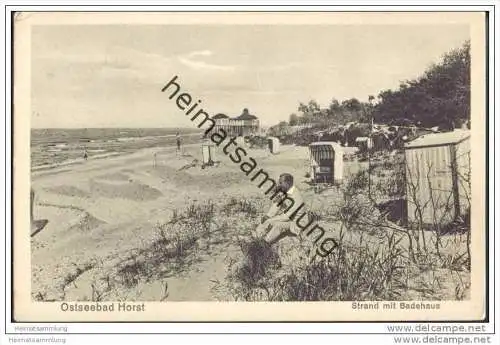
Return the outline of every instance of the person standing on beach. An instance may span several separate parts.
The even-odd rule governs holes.
[[[88,153],[86,148],[84,148],[84,155],[83,156],[84,160],[87,160],[88,158]]]
[[[177,154],[181,153],[181,138],[179,132],[177,132],[176,135],[176,142],[177,148],[176,152]]]
[[[153,168],[156,168],[157,162],[157,152],[154,152],[153,155]]]

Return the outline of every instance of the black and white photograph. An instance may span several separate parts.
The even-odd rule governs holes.
[[[14,84],[16,107],[14,165],[18,167],[13,193],[16,205],[14,236],[14,315],[17,320],[234,320],[385,320],[482,319],[485,314],[486,287],[485,152],[485,18],[483,13],[179,13],[175,14],[49,13],[19,13],[14,24]]]

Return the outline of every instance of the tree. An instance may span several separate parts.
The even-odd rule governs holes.
[[[314,100],[310,100],[308,104],[308,109],[310,113],[314,115],[320,111],[320,107],[318,103]]]
[[[294,113],[290,115],[289,120],[289,124],[290,126],[294,126],[298,124],[299,122],[299,117]]]
[[[329,110],[333,113],[341,112],[342,108],[338,100],[334,98],[333,98],[329,106]]]
[[[361,103],[358,99],[354,98],[353,98],[342,101],[341,105],[343,114],[343,118],[344,122],[350,122],[357,121],[363,118],[363,107]]]
[[[451,129],[459,126],[470,119],[470,42],[466,41],[460,48],[455,49],[444,55],[441,62],[434,64],[427,69],[420,78],[402,82],[398,90],[382,90],[378,96],[379,102],[374,108],[374,117],[377,121],[390,124],[419,123],[425,127],[439,126],[443,128]]]
[[[309,111],[309,110],[308,106],[304,104],[301,102],[300,102],[298,107],[298,111],[302,113],[302,115],[306,115]]]
[[[326,110],[326,120],[330,123],[342,124],[344,121],[343,111],[342,107],[337,99],[333,98],[329,106]]]
[[[352,99],[344,100],[342,103],[343,108],[349,111],[356,112],[360,110],[361,108],[361,104],[358,99],[354,98],[350,98]]]
[[[322,113],[319,104],[314,100],[310,100],[306,106],[302,101],[299,105],[298,110],[303,113],[302,118],[302,123],[312,123],[317,122],[321,119]]]
[[[285,121],[281,121],[276,125],[269,128],[268,133],[269,135],[274,136],[280,136],[288,134],[288,123]]]

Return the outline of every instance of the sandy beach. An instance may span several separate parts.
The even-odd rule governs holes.
[[[184,146],[182,154],[177,154],[173,147],[140,150],[136,153],[93,160],[70,166],[32,172],[32,185],[36,192],[34,218],[48,220],[47,226],[32,238],[32,297],[36,300],[56,301],[115,300],[154,301],[204,301],[233,300],[232,292],[216,287],[227,276],[231,260],[241,255],[238,239],[251,233],[271,203],[260,188],[253,182],[220,150],[215,151],[216,166],[201,168],[202,154],[200,143]],[[275,179],[283,172],[289,172],[295,176],[295,184],[300,189],[309,210],[326,215],[343,202],[339,190],[331,189],[318,194],[308,183],[309,155],[307,147],[284,145],[277,155],[263,149],[246,149],[259,165]],[[427,272],[417,272],[403,291],[408,298],[453,298],[456,283],[446,270],[431,272],[438,275],[439,287],[431,294],[421,289],[422,282],[430,279]],[[366,233],[346,232],[344,241],[363,244],[357,250],[365,246],[386,248],[387,234],[376,234],[368,227]],[[213,207],[214,214],[207,229],[202,231],[203,221],[184,228],[169,223],[173,220],[182,218],[183,213],[196,218],[202,212],[194,207]],[[295,264],[297,257],[289,254],[303,255],[294,239],[279,245],[283,254],[282,260]],[[346,160],[344,167],[344,179],[351,177],[366,163]],[[328,234],[338,235],[339,225],[325,218],[322,223]],[[408,247],[407,237],[397,233],[401,248]],[[233,212],[229,209],[236,205],[244,212]],[[156,151],[156,167],[152,160]],[[466,275],[458,279],[469,280]]]
[[[321,13],[216,13],[124,13],[123,19],[106,11],[85,16],[81,13],[15,13],[11,16],[15,65],[10,127],[12,168],[6,177],[11,183],[8,223],[12,231],[6,234],[11,296],[5,302],[12,310],[7,334],[39,337],[41,331],[13,323],[75,322],[65,334],[43,326],[54,341],[72,332],[85,335],[84,324],[111,321],[131,332],[125,321],[160,322],[149,331],[175,333],[178,322],[252,322],[256,327],[262,322],[414,322],[455,320],[460,323],[487,319],[489,242],[487,199],[483,197],[488,180],[480,167],[488,166],[480,124],[488,122],[480,99],[489,91],[480,72],[485,70],[485,12],[399,13],[353,13],[352,19],[339,12]],[[344,329],[337,330],[359,334],[360,328]],[[116,332],[105,325],[99,332]]]
[[[32,172],[32,185],[36,192],[34,218],[49,220],[46,228],[32,238],[32,296],[42,296],[46,299],[82,299],[91,298],[90,281],[129,257],[131,252],[148,247],[155,238],[155,225],[167,222],[172,216],[173,210],[182,209],[191,203],[202,203],[209,200],[217,204],[227,203],[230,197],[264,199],[264,193],[241,172],[238,167],[220,152],[216,152],[216,159],[221,161],[220,165],[201,169],[201,145],[195,144],[184,148],[182,156],[176,155],[175,148],[155,149],[145,149],[133,154],[103,159],[90,160],[82,164]],[[211,300],[215,298],[209,290],[208,281],[223,278],[225,271],[224,257],[229,252],[238,248],[229,240],[212,246],[186,272],[177,274],[168,280],[169,300]],[[282,171],[288,171],[301,178],[307,173],[308,156],[307,148],[288,146],[275,156],[260,148],[250,151],[261,167],[277,177]],[[162,292],[157,282],[146,285],[134,299],[158,300]],[[234,224],[228,231],[227,238],[237,234],[238,224]],[[79,275],[68,285],[63,282],[76,271]],[[153,166],[153,152],[157,152],[157,166]],[[259,213],[264,213],[267,206],[263,205]]]

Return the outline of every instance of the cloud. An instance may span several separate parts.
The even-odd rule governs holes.
[[[203,70],[224,71],[233,71],[237,69],[233,66],[228,66],[209,64],[205,62],[201,61],[194,61],[186,58],[180,57],[179,56],[179,60],[182,64],[195,70]]]
[[[234,72],[257,73],[278,72],[291,70],[303,66],[300,62],[293,61],[280,63],[264,64],[257,62],[251,63],[251,61],[247,61],[249,56],[248,54],[231,55],[223,54],[217,54],[210,50],[206,49],[204,50],[196,50],[181,55],[177,57],[177,61],[181,64],[188,67],[193,70],[198,71],[211,71]],[[207,60],[216,56],[231,56],[233,59],[246,61],[248,63],[217,64]]]
[[[213,89],[209,90],[198,91],[200,95],[210,95],[217,94],[215,95],[226,94],[230,95],[239,94],[247,95],[264,96],[282,95],[287,94],[299,94],[303,92],[302,90],[294,90],[296,89],[290,90],[254,90],[236,89],[228,90]]]
[[[201,60],[195,59],[198,57],[203,57],[212,56],[213,52],[209,50],[203,50],[199,51],[194,51],[184,56],[179,56],[178,59],[180,63],[194,70],[199,71],[223,71],[232,72],[237,70],[237,66],[233,65],[225,65],[211,64]]]
[[[203,50],[201,51],[194,51],[188,54],[188,57],[205,56],[212,56],[213,54],[213,52],[209,50]]]
[[[73,52],[69,53],[63,52],[61,51],[54,50],[49,52],[45,52],[42,54],[33,54],[33,59],[36,61],[54,61],[62,63],[85,64],[101,63],[105,60],[105,56],[102,54],[78,54]]]
[[[161,85],[170,77],[174,68],[172,63],[176,63],[175,58],[138,49],[127,48],[118,46],[110,46],[105,50],[89,48],[85,51],[68,53],[58,50],[35,55],[32,70],[32,98],[39,103],[47,104],[45,99],[51,99],[55,93],[75,104],[87,103],[91,99],[104,103],[106,98],[132,97],[139,94],[152,94],[156,91],[161,89]]]
[[[60,51],[55,50],[37,54],[34,55],[35,66],[39,69],[40,66],[47,66],[51,69],[57,69],[61,70],[68,69],[72,71],[77,72],[82,70],[86,71],[90,68],[98,71],[101,75],[109,72],[114,76],[127,78],[128,77],[139,78],[147,80],[152,78],[152,80],[158,77],[158,73],[170,66],[173,61],[172,58],[157,54],[119,46],[111,46],[105,51],[88,50],[80,53]]]

